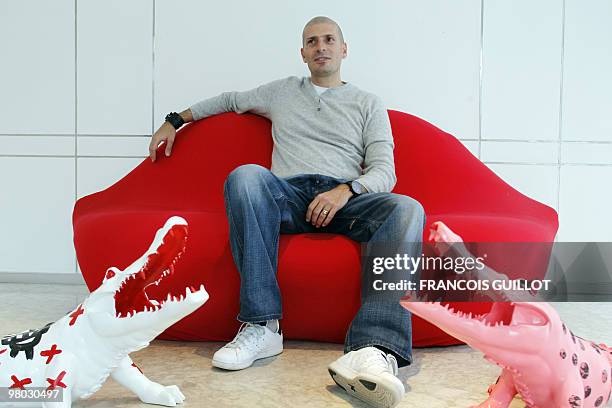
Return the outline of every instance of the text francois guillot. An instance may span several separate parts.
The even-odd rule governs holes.
[[[418,281],[412,281],[404,279],[397,282],[385,282],[381,279],[373,280],[373,289],[379,291],[389,290],[394,291],[438,290],[485,291],[489,289],[510,291],[532,291],[547,290],[551,280],[535,280],[529,281],[522,279],[513,280],[509,279],[485,280],[487,279],[446,280],[442,279],[438,280],[424,279]],[[398,254],[393,257],[374,257],[372,273],[380,275],[389,270],[406,270],[413,274],[420,269],[447,271],[452,271],[460,275],[467,271],[481,271],[485,268],[484,257],[413,257]]]

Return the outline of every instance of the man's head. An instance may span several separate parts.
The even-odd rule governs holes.
[[[342,32],[338,24],[330,18],[322,16],[318,16],[310,20],[303,29],[301,54],[304,62],[308,64],[309,70],[314,77],[327,77],[339,74],[342,59],[346,57],[347,53],[347,46],[344,40]]]

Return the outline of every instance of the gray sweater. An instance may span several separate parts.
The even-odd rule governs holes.
[[[394,143],[387,111],[380,98],[349,83],[329,89],[319,96],[309,78],[290,77],[271,82],[245,92],[228,92],[199,102],[190,107],[194,120],[229,111],[240,113],[249,112],[266,117],[272,121],[273,152],[271,172],[279,177],[287,177],[299,174],[321,174],[337,178],[356,180],[370,192],[390,192],[396,181],[393,151]]]

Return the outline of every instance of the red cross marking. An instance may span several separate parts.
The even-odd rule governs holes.
[[[77,309],[72,313],[69,316],[71,317],[71,321],[69,323],[70,326],[74,325],[78,317],[84,313],[84,309],[82,309],[82,305],[80,304]]]
[[[47,378],[47,382],[51,383],[50,384],[47,388],[47,390],[51,390],[56,389],[54,388],[58,386],[64,388],[68,387],[61,381],[65,375],[67,371],[62,371],[55,380],[50,378]]]
[[[24,378],[23,380],[19,380],[15,375],[11,375],[11,379],[14,383],[8,388],[19,388],[23,390],[25,389],[24,386],[33,382],[30,378]]]
[[[61,349],[57,349],[57,345],[53,344],[51,348],[47,350],[40,351],[40,355],[47,358],[46,364],[49,364],[55,355],[59,354],[63,351]]]

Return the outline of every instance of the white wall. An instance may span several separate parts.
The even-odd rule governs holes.
[[[472,152],[519,190],[559,210],[561,223],[558,240],[612,240],[612,218],[607,214],[612,195],[608,187],[612,172],[612,27],[612,3],[608,0],[488,0],[380,1],[374,2],[334,1],[286,2],[131,0],[0,0],[0,209],[0,273],[78,273],[72,242],[71,214],[75,199],[109,186],[146,157],[150,136],[170,110],[180,110],[201,99],[228,90],[245,90],[276,78],[309,73],[298,55],[302,25],[314,15],[328,15],[340,22],[349,46],[349,56],[343,66],[343,78],[382,96],[389,107],[418,115],[460,138]]]

